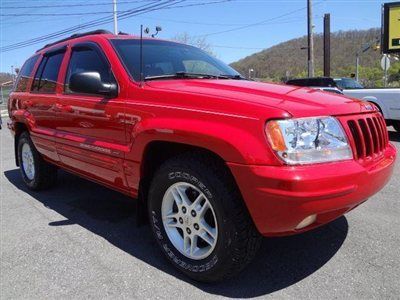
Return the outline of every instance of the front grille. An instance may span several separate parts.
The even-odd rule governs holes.
[[[385,122],[381,114],[377,113],[373,114],[353,116],[347,119],[347,124],[352,141],[352,147],[354,155],[356,159],[364,159],[368,157],[378,156],[381,155],[388,144],[388,134]]]

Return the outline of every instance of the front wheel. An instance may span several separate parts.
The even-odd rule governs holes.
[[[241,198],[240,194],[228,173],[226,167],[211,157],[198,154],[189,154],[166,161],[156,173],[149,190],[149,209],[150,221],[155,237],[163,252],[175,267],[193,279],[206,282],[219,281],[236,274],[244,268],[254,257],[260,245],[260,237],[253,224]]]
[[[32,141],[28,132],[24,132],[19,136],[18,143],[18,147],[17,152],[18,156],[18,160],[20,167],[20,171],[23,179],[25,183],[30,189],[35,190],[39,190],[51,187],[53,185],[56,183],[57,175],[57,168],[43,160],[40,154],[36,149]]]

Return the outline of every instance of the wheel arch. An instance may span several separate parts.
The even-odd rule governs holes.
[[[15,160],[16,166],[20,166],[20,164],[18,158],[18,144],[19,138],[23,132],[29,132],[29,130],[26,124],[22,122],[17,122],[15,123],[14,124],[15,135],[14,138],[14,150]]]
[[[218,154],[206,148],[187,144],[167,141],[157,140],[158,141],[153,141],[147,144],[144,150],[140,166],[139,198],[139,201],[146,206],[148,192],[153,176],[161,165],[168,160],[181,155],[192,153],[201,157],[211,159],[223,168],[224,168],[229,179],[243,199],[239,188],[233,174],[223,158]]]
[[[383,109],[387,109],[382,105],[380,104],[378,98],[377,98],[373,96],[366,96],[368,97],[364,97],[363,100],[371,103],[375,105],[379,110],[386,120],[387,116],[387,112]]]

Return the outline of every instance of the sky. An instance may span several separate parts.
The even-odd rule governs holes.
[[[303,36],[307,34],[306,0],[176,0],[169,8],[155,10],[118,21],[118,30],[133,34],[139,34],[141,23],[153,31],[156,25],[163,27],[158,37],[168,39],[185,32],[194,37],[205,38],[218,58],[227,63],[236,61],[249,55],[290,39]],[[89,21],[112,16],[112,0],[65,0],[61,1],[27,0],[23,1],[9,0],[0,0],[0,48],[10,45],[57,32],[73,26],[77,26]],[[313,0],[314,31],[319,34],[323,29],[323,14],[331,13],[331,31],[355,29],[359,30],[381,26],[381,3],[394,1],[360,0]],[[18,67],[39,48],[52,41],[61,39],[58,37],[17,49],[0,53],[0,72],[10,72],[11,66]],[[167,0],[117,0],[117,9],[121,15],[130,10],[145,5],[159,5]],[[107,24],[69,32],[61,37],[67,37],[73,33],[98,29],[114,30],[112,21]]]

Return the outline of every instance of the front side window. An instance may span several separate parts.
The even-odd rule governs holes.
[[[30,58],[25,62],[18,75],[17,81],[16,82],[15,91],[18,92],[22,92],[26,91],[28,84],[29,80],[31,79],[31,75],[34,67],[39,57],[38,55],[37,55]]]
[[[360,83],[353,79],[349,78],[341,78],[339,79],[335,79],[336,84],[342,89],[362,89],[363,87]]]
[[[59,71],[65,52],[60,52],[44,56],[37,70],[32,88],[32,91],[43,93],[56,93],[57,80]]]
[[[87,72],[99,72],[102,82],[113,82],[114,80],[109,66],[99,54],[93,49],[85,47],[86,48],[77,48],[72,51],[72,53],[69,64],[66,78],[65,91],[68,93],[73,93],[69,88],[69,83],[72,75],[76,73]]]
[[[241,75],[229,66],[198,48],[187,45],[172,42],[147,39],[143,41],[143,74],[145,79],[164,78],[169,78],[173,79],[174,75],[181,74],[189,74],[187,75],[201,74],[225,78],[229,78],[242,79]],[[133,79],[140,82],[140,40],[134,39],[113,39],[111,42],[120,58]],[[206,76],[198,76],[201,78],[206,78]],[[182,78],[178,75],[177,78]]]

